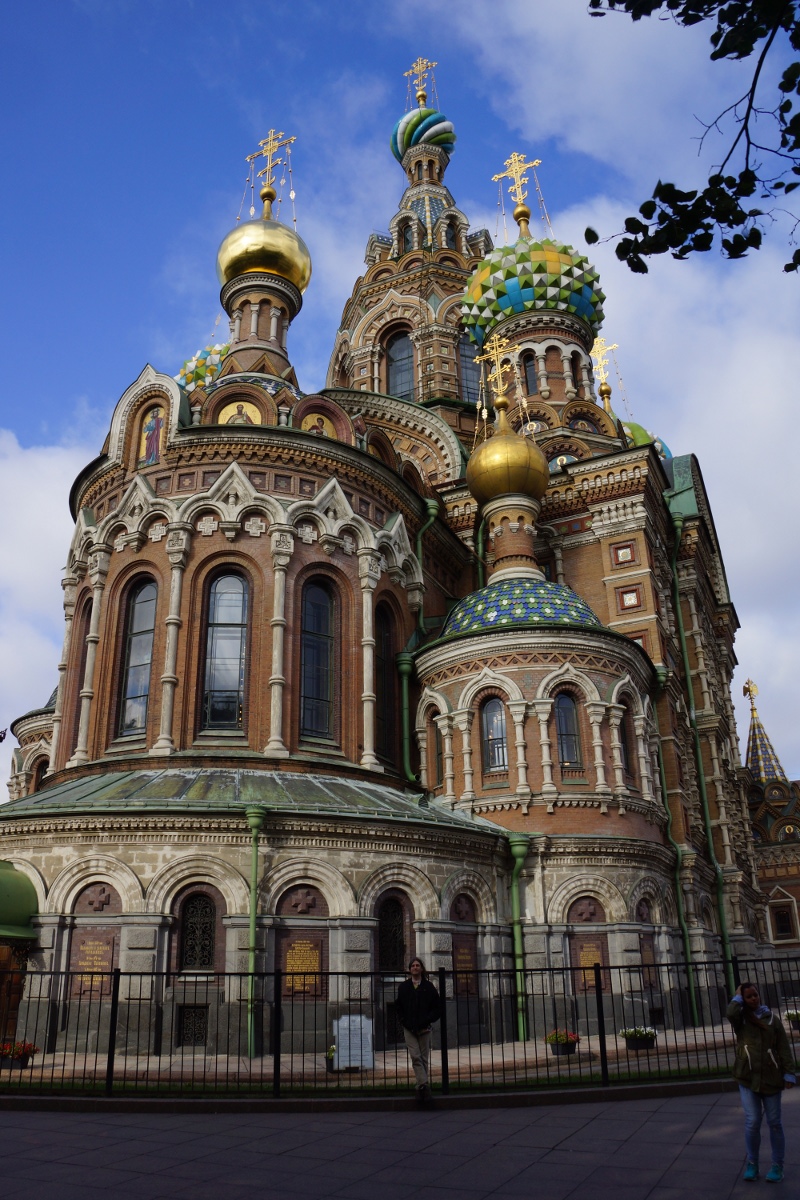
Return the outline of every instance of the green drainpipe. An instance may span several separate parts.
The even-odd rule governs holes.
[[[404,651],[396,655],[395,659],[401,686],[401,722],[402,764],[404,776],[409,783],[418,788],[418,779],[411,766],[410,702],[409,697],[409,681],[414,669],[414,661],[411,653]]]
[[[667,833],[668,839],[676,854],[675,877],[676,899],[679,923],[682,935],[687,972],[691,1018],[694,1026],[698,1025],[698,1013],[694,982],[691,946],[688,927],[686,920],[681,877],[682,851],[680,844],[675,840],[672,830],[672,814],[668,801],[666,779],[657,708],[654,703],[653,710],[658,738],[658,762],[662,796],[667,819]]]
[[[479,524],[476,537],[476,551],[478,582],[478,588],[481,589],[485,586],[485,538],[486,520],[484,517]]]
[[[680,599],[677,559],[684,520],[682,513],[670,512],[674,528],[674,544],[672,558],[672,567],[674,602],[689,709],[689,715],[693,736],[693,743],[704,824],[710,858],[715,873],[717,905],[729,993],[733,993],[735,986],[731,961],[732,953],[724,906],[724,891],[722,870],[715,853],[700,739],[697,723],[688,651]]]
[[[511,880],[512,938],[515,972],[515,981],[518,1039],[523,1042],[527,1040],[526,999],[524,959],[524,949],[521,922],[521,911],[519,889],[519,879],[529,850],[530,840],[528,835],[521,833],[508,833],[508,842],[514,862]]]
[[[248,970],[248,1056],[251,1060],[256,1057],[255,1018],[255,976],[256,954],[256,932],[258,897],[259,835],[264,823],[267,811],[263,806],[251,806],[244,810],[251,833],[251,867],[249,911]]]
[[[426,499],[425,504],[428,516],[426,520],[420,528],[416,537],[416,556],[418,560],[421,573],[423,570],[423,536],[435,521],[439,513],[439,502],[432,499]],[[421,601],[418,613],[418,626],[421,634],[425,633],[424,605]]]

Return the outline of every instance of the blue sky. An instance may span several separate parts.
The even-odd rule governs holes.
[[[0,725],[44,699],[55,681],[61,634],[59,577],[71,533],[65,498],[73,475],[101,447],[115,402],[147,362],[171,374],[212,336],[219,309],[215,249],[240,209],[247,155],[271,126],[298,135],[293,158],[299,230],[311,249],[315,273],[288,345],[304,391],[321,387],[341,309],[362,266],[368,233],[386,228],[405,181],[387,146],[392,125],[406,107],[404,71],[419,53],[435,60],[439,102],[459,134],[446,182],[474,225],[496,230],[497,189],[490,179],[513,149],[543,159],[540,176],[557,236],[582,248],[586,223],[611,233],[650,191],[658,175],[701,182],[713,161],[714,144],[697,160],[697,116],[713,117],[743,84],[747,65],[707,63],[707,26],[684,32],[667,23],[588,18],[585,0],[478,0],[457,5],[439,0],[334,5],[314,2],[212,4],[204,0],[46,0],[6,10],[7,53],[0,86],[8,119],[0,132],[6,184],[0,196],[3,257],[2,319],[11,343],[0,385],[0,496],[7,515],[0,546]],[[786,245],[779,227],[765,251],[737,265],[712,256],[686,264],[659,261],[646,277],[633,277],[603,244],[592,251],[607,295],[605,336],[620,344],[619,360],[634,418],[660,434],[676,453],[698,452],[711,497],[739,619],[737,702],[747,728],[740,683],[751,674],[761,686],[760,712],[789,773],[800,777],[800,734],[796,721],[800,664],[797,509],[800,489],[783,448],[796,419],[800,280],[780,274]]]

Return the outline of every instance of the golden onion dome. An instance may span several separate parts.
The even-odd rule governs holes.
[[[506,413],[509,400],[502,394],[494,400],[498,418],[496,431],[473,452],[467,464],[466,477],[467,486],[475,499],[481,505],[497,497],[510,494],[526,495],[539,500],[545,495],[549,484],[549,465],[542,451],[534,440],[515,432],[509,423]]]
[[[312,263],[307,246],[294,230],[272,218],[272,200],[276,197],[273,188],[263,188],[261,192],[264,208],[262,216],[236,225],[224,238],[217,253],[217,272],[220,283],[224,285],[237,276],[255,272],[267,272],[289,281],[303,294],[311,278]]]

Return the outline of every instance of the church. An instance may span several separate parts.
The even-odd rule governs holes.
[[[427,62],[415,63],[417,97],[390,135],[401,199],[367,241],[363,269],[341,314],[324,389],[308,394],[291,361],[291,334],[313,271],[303,237],[274,215],[276,168],[292,141],[271,130],[257,153],[263,211],[237,223],[220,244],[216,266],[230,334],[187,360],[177,376],[147,364],[117,402],[105,441],[75,480],[69,500],[75,525],[63,578],[64,636],[56,690],[44,707],[18,718],[10,802],[0,810],[0,963],[27,961],[29,971],[223,972],[248,970],[398,972],[415,953],[431,968],[579,967],[589,962],[643,964],[773,953],[751,821],[759,783],[741,767],[731,694],[737,620],[699,462],[615,413],[601,334],[604,294],[585,254],[531,230],[523,155],[512,154],[501,173],[514,198],[514,236],[503,246],[472,225],[445,182],[457,138],[451,121],[427,101]]]

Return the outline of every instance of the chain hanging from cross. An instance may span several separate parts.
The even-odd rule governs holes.
[[[474,362],[485,362],[493,364],[493,368],[489,373],[488,377],[496,400],[505,396],[504,375],[510,369],[510,363],[502,361],[503,357],[508,351],[510,343],[508,339],[494,333],[485,343],[483,354],[475,356]]]
[[[438,63],[419,56],[409,70],[404,72],[404,76],[410,80],[414,77],[416,92],[416,97],[420,107],[423,107],[427,98],[426,85],[428,75],[432,73]]]
[[[258,173],[259,178],[264,177],[264,187],[274,191],[275,168],[283,164],[283,158],[277,156],[279,150],[290,145],[296,141],[296,136],[285,137],[284,132],[270,129],[267,137],[259,142],[259,149],[246,157],[246,161],[251,164],[260,157],[265,158],[265,165]]]

